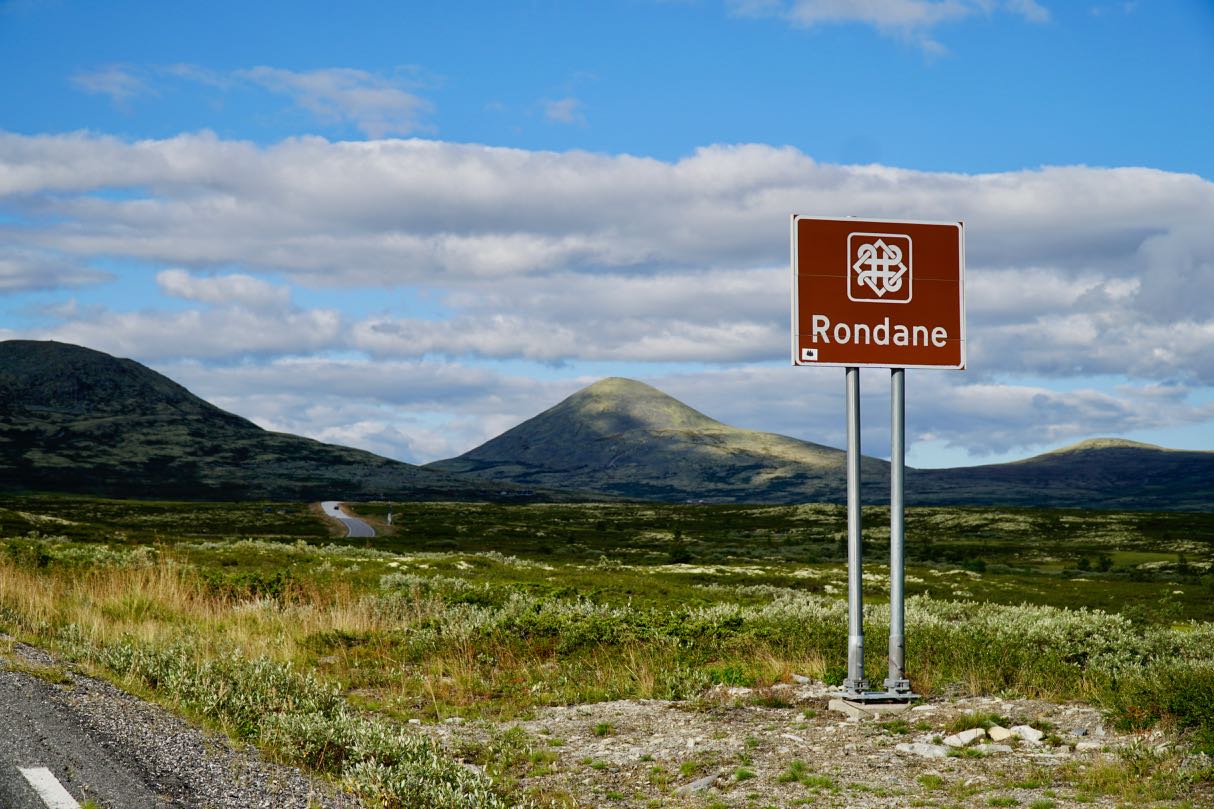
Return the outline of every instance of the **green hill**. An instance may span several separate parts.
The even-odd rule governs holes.
[[[206,499],[261,499],[378,498],[384,495],[400,499],[479,498],[501,489],[455,478],[366,452],[265,430],[247,420],[209,404],[176,383],[138,363],[82,347],[59,343],[17,340],[0,342],[0,490],[59,491],[126,497]]]
[[[845,500],[845,452],[781,435],[728,427],[646,384],[613,377],[589,386],[555,406],[461,456],[427,465],[434,469],[527,486],[564,487],[628,497],[676,501],[787,503]],[[1114,439],[1097,439],[1014,463],[945,469],[907,469],[906,502],[919,505],[986,504],[1057,507],[1163,510],[1214,510],[1214,453],[1171,450]],[[862,463],[864,501],[888,501],[888,463],[867,456]]]
[[[791,503],[845,500],[845,454],[840,450],[784,436],[727,426],[642,383],[620,378],[603,379],[464,455],[420,467],[357,450],[266,430],[197,398],[180,385],[138,363],[81,347],[52,342],[0,341],[0,491],[62,491],[124,497],[207,499],[497,499],[503,490],[544,499],[630,498],[669,501]],[[920,505],[981,504],[1159,510],[1214,510],[1214,452],[1181,451],[1102,438],[1013,463],[946,469],[908,469],[906,502]],[[888,463],[867,456],[862,462],[864,500],[883,503],[888,496]]]
[[[996,503],[1003,505],[1086,508],[1091,507],[1139,510],[1214,511],[1214,452],[1174,450],[1126,440],[1105,438],[1090,440],[1017,462],[937,470],[915,470],[908,480],[908,498],[915,503],[950,504]]]
[[[780,435],[730,427],[703,414],[648,385],[628,379],[607,378],[580,391],[555,406],[457,458],[431,463],[428,468],[528,486],[574,488],[626,497],[672,501],[699,500],[714,502],[787,502],[839,500],[845,497],[845,452]],[[888,487],[888,464],[868,457],[862,465],[866,485]]]

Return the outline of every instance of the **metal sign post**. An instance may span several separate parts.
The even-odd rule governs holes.
[[[906,676],[904,590],[905,368],[965,369],[964,236],[962,223],[793,216],[792,221],[792,364],[846,367],[848,539],[848,662],[844,698],[864,702],[906,702],[915,697]],[[882,692],[871,690],[864,669],[859,371],[862,366],[891,368],[890,610],[888,675]]]
[[[844,686],[849,694],[864,694],[869,687],[864,675],[863,605],[862,592],[862,541],[860,493],[860,420],[859,367],[847,367],[846,373],[847,431],[848,561],[848,666]]]
[[[891,463],[890,467],[891,487],[890,514],[890,608],[888,677],[885,682],[887,693],[910,696],[911,686],[905,675],[904,582],[904,547],[905,541],[904,518],[905,446],[905,369],[895,367],[891,372]]]

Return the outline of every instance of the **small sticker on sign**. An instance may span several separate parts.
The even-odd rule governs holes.
[[[801,361],[806,362],[810,362],[817,361],[818,357],[818,350],[811,348],[802,348],[801,353]]]

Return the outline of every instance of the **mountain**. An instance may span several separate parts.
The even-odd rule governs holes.
[[[480,498],[502,488],[456,478],[366,452],[266,430],[206,402],[164,376],[136,362],[77,346],[54,342],[13,340],[0,342],[0,489],[89,493],[109,496],[202,499],[264,499],[377,498],[385,496],[403,499]]]
[[[703,414],[648,385],[623,378],[607,378],[581,390],[555,406],[461,456],[428,464],[428,468],[525,486],[574,488],[625,497],[666,500],[794,502],[805,500],[838,500],[846,497],[844,451],[780,435],[730,427]],[[888,488],[888,463],[867,457],[861,465],[865,484]]]
[[[916,470],[908,479],[908,499],[914,502],[939,504],[992,503],[1029,506],[1114,508],[1130,510],[1169,510],[1214,511],[1214,452],[1174,450],[1127,440],[1103,438],[1085,441],[1024,460],[1008,463],[948,469]]]
[[[845,500],[845,452],[784,436],[729,427],[642,383],[613,377],[589,386],[542,413],[461,456],[428,464],[429,468],[525,486],[568,487],[614,495],[670,501],[697,500],[728,502],[785,503]],[[1214,452],[1178,451],[1113,439],[1097,439],[1013,463],[946,469],[907,469],[906,502],[918,505],[990,504],[1053,507],[1194,510],[1214,510]],[[888,502],[888,463],[867,456],[862,462],[862,491],[865,502]]]

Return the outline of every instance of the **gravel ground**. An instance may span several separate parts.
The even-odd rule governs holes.
[[[1112,809],[1125,803],[1110,797],[1080,795],[1062,780],[1051,785],[1049,772],[1068,767],[1085,767],[1115,759],[1118,747],[1129,744],[1155,746],[1169,743],[1162,734],[1120,735],[1106,727],[1098,710],[1087,705],[984,698],[938,699],[899,716],[857,721],[826,709],[829,699],[838,693],[819,682],[758,690],[719,687],[693,702],[625,701],[542,709],[535,718],[517,723],[555,756],[544,772],[523,779],[522,786],[548,796],[569,796],[581,807],[728,807],[761,809],[810,806],[856,809],[903,809],[909,806],[964,807],[1011,806],[1084,806]],[[896,750],[898,744],[941,742],[953,720],[971,712],[995,713],[1014,722],[1046,722],[1055,729],[1042,745],[1010,743],[1011,752],[929,759]],[[424,728],[455,750],[469,740],[486,742],[508,726],[453,720]],[[1155,803],[1151,806],[1214,806],[1214,794],[1207,793],[1192,804]]]
[[[66,683],[44,682],[38,691],[49,701],[65,709],[76,728],[126,766],[128,773],[164,799],[164,806],[185,809],[356,809],[362,803],[336,790],[331,784],[299,770],[265,761],[254,747],[238,748],[224,735],[199,729],[158,706],[125,693],[106,682],[69,672]],[[28,667],[31,672],[57,663],[47,652],[15,642],[9,655],[19,667]]]

